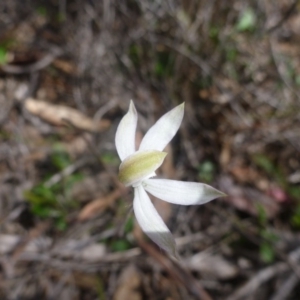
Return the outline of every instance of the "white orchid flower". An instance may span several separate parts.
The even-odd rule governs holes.
[[[183,118],[184,112],[184,103],[176,107],[161,117],[148,131],[142,140],[139,148],[136,152],[135,145],[135,136],[138,116],[133,102],[131,101],[128,112],[122,119],[117,129],[115,138],[115,142],[118,154],[122,162],[119,168],[119,179],[123,184],[134,188],[134,197],[133,206],[136,218],[143,231],[158,245],[172,256],[177,257],[176,246],[174,238],[170,231],[156,210],[149,197],[146,191],[158,198],[171,203],[185,205],[196,205],[206,203],[225,194],[206,184],[193,182],[185,182],[173,180],[161,179],[153,179],[152,177],[156,176],[155,170],[161,166],[167,153],[162,151],[175,135],[179,128]]]

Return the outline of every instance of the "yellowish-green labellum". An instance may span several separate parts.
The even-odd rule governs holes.
[[[150,176],[162,164],[167,153],[159,151],[153,150],[147,150],[143,151],[139,151],[126,158],[121,164],[119,170],[119,179],[123,184],[127,186],[132,185]]]

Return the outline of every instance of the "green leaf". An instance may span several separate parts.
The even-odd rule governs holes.
[[[253,155],[253,160],[257,166],[258,166],[264,170],[270,177],[275,179],[280,185],[286,189],[287,189],[288,185],[287,182],[286,177],[280,168],[275,165],[266,155],[262,154],[258,154],[254,156]]]
[[[299,86],[300,86],[300,75],[296,75],[295,80],[296,85]]]
[[[265,229],[263,231],[262,229],[261,235],[264,239],[271,243],[278,241],[278,239],[279,239],[277,235],[269,230]]]
[[[299,203],[295,209],[294,213],[291,219],[291,221],[292,225],[296,227],[296,228],[300,228],[300,205]]]
[[[119,163],[119,158],[114,154],[110,152],[106,152],[108,153],[103,153],[101,156],[102,161],[107,164],[112,165],[118,165]]]
[[[274,173],[275,169],[275,167],[271,160],[266,156],[262,154],[258,154],[253,157],[255,163],[265,171],[266,171],[266,173],[270,175],[270,174]]]
[[[262,243],[260,247],[260,256],[263,262],[264,261],[266,263],[271,263],[273,262],[275,258],[275,254],[274,247],[268,243]]]
[[[127,250],[131,248],[131,244],[126,240],[116,240],[111,243],[111,249],[114,251],[123,251]]]
[[[208,161],[204,161],[198,168],[199,171],[198,174],[200,180],[208,183],[212,181],[214,176],[215,168],[215,166],[211,161],[207,160]]]
[[[136,44],[132,44],[129,48],[129,57],[135,67],[139,67],[139,66],[141,63],[141,57],[142,51],[140,46]]]
[[[5,47],[1,46],[0,47],[0,65],[3,64],[5,64],[7,61],[7,51]]]
[[[33,214],[39,217],[44,218],[54,218],[57,222],[57,229],[62,230],[64,229],[66,225],[64,221],[64,217],[68,211],[72,210],[73,208],[77,207],[78,203],[72,200],[68,195],[70,189],[74,183],[82,179],[82,174],[74,174],[65,178],[65,180],[52,186],[53,187],[48,187],[42,184],[36,186],[31,189],[24,192],[24,198],[30,203],[30,207]]]
[[[237,49],[233,48],[229,48],[227,49],[226,50],[226,60],[229,61],[234,62],[236,60],[238,53]]]
[[[298,186],[289,186],[288,188],[288,192],[292,197],[300,199],[300,187]]]
[[[161,51],[157,53],[157,57],[156,61],[154,65],[154,72],[157,77],[168,77],[172,75],[173,68],[174,64],[174,60],[170,53],[165,51]]]
[[[247,8],[242,14],[238,21],[237,26],[236,24],[236,29],[241,32],[246,31],[251,31],[255,28],[256,20],[256,16],[254,12],[251,8]]]
[[[258,219],[261,226],[265,226],[267,222],[267,216],[266,211],[263,205],[259,203],[257,206],[258,215]]]
[[[52,153],[51,158],[52,163],[60,170],[62,170],[71,164],[71,161],[69,156],[67,152],[63,151],[54,151],[54,153]]]
[[[48,15],[47,8],[44,6],[39,6],[36,10],[37,13],[41,16],[46,17]]]
[[[129,217],[125,225],[125,233],[129,233],[133,231],[134,225],[134,219],[133,217]]]
[[[64,231],[67,227],[67,223],[64,217],[61,217],[60,219],[59,217],[55,223],[56,228],[61,231]]]
[[[216,26],[211,26],[209,29],[209,34],[210,38],[217,40],[219,35],[220,29]]]

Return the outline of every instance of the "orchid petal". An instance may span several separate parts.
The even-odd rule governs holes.
[[[141,228],[156,244],[167,252],[177,258],[176,246],[174,238],[162,219],[156,210],[149,197],[141,185],[138,185],[134,190],[134,199],[133,206],[136,218]]]
[[[144,137],[141,143],[139,150],[155,150],[162,151],[171,140],[174,136],[178,130],[182,121],[184,113],[184,102],[182,104],[176,107],[161,117],[148,131]]]
[[[163,200],[174,204],[187,205],[195,205],[204,204],[216,198],[221,197],[226,195],[218,190],[206,184],[193,182],[186,182],[173,180],[161,179],[148,179],[143,181],[143,185],[146,191],[158,198]]]
[[[135,152],[135,137],[137,122],[137,118],[138,118],[136,110],[132,100],[131,100],[128,112],[127,113],[122,119],[120,122],[116,132],[115,141],[117,151],[119,156],[122,161],[127,157]]]

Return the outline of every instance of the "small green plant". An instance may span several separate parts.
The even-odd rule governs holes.
[[[200,164],[200,165],[198,168],[198,172],[199,180],[201,180],[208,183],[212,182],[213,180],[214,175],[215,171],[215,166],[211,161],[207,160]]]
[[[276,235],[267,228],[268,222],[267,215],[262,205],[258,206],[258,222],[259,220],[260,229],[259,234],[261,238],[261,242],[259,248],[260,257],[263,262],[267,263],[271,263],[274,261],[276,254],[274,243],[279,239]]]
[[[134,219],[131,215],[131,217],[129,217],[125,225],[125,233],[127,234],[133,231],[134,225]]]
[[[220,30],[220,28],[216,26],[211,26],[209,29],[209,37],[216,42],[218,41]]]
[[[44,6],[39,6],[36,10],[37,13],[41,16],[46,17],[48,14],[47,8]]]
[[[98,298],[98,300],[105,300],[106,298],[104,285],[103,280],[101,277],[97,277],[97,283],[95,287],[97,292]]]
[[[117,156],[113,153],[109,152],[106,152],[102,154],[101,157],[102,162],[109,165],[116,166],[119,164],[119,160]]]
[[[24,192],[24,197],[30,204],[31,212],[36,216],[44,219],[49,218],[53,219],[57,229],[64,230],[67,225],[66,218],[69,212],[77,206],[75,200],[74,202],[70,195],[70,190],[75,183],[83,179],[83,176],[79,173],[75,173],[62,179],[59,183],[49,186],[43,183],[53,174],[48,174],[43,182]],[[71,161],[67,153],[63,151],[54,151],[50,158],[50,160],[55,169],[53,172],[55,173],[62,170],[70,165]]]
[[[68,191],[71,186],[83,177],[78,175],[66,177],[66,184],[60,183],[50,187],[45,186],[44,184],[40,184],[34,187],[30,190],[25,191],[24,194],[25,199],[30,203],[31,212],[36,216],[45,219],[50,218],[54,220],[56,225],[57,229],[64,230],[66,227],[66,218],[69,212],[77,206],[75,201],[68,197]]]
[[[71,164],[71,160],[69,154],[63,150],[58,148],[59,149],[53,150],[55,151],[51,154],[50,159],[53,165],[60,171],[62,170]]]
[[[264,242],[260,245],[260,257],[263,262],[268,263],[272,263],[274,261],[275,257],[274,247],[270,244],[270,243]]]
[[[174,62],[174,58],[169,52],[165,51],[160,51],[157,53],[156,60],[154,67],[154,72],[157,77],[168,77],[172,75]]]
[[[228,47],[226,50],[226,60],[232,62],[234,62],[236,60],[238,53],[237,49],[233,47]]]
[[[300,86],[300,75],[296,66],[295,65],[293,60],[286,58],[282,62],[285,66],[286,71],[284,76],[285,76],[287,81],[292,84],[295,84],[296,86]]]
[[[60,12],[56,14],[56,20],[58,23],[62,23],[66,21],[66,14],[62,12]]]
[[[253,157],[253,161],[254,161],[256,165],[266,172],[269,176],[275,180],[281,188],[285,190],[290,196],[299,201],[300,199],[300,187],[292,184],[286,179],[286,177],[284,173],[279,166],[276,166],[266,155],[262,154],[258,154]],[[300,203],[296,203],[296,208],[293,212],[290,220],[291,224],[297,228],[300,228]]]
[[[9,52],[15,45],[16,47],[17,42],[13,39],[10,37],[11,38],[6,38],[2,40],[1,39],[0,48],[0,65],[8,63],[9,57]]]
[[[253,155],[253,160],[256,165],[262,169],[281,186],[284,190],[288,192],[288,194],[297,199],[300,199],[300,187],[290,184],[287,180],[287,178],[284,173],[280,167],[275,165],[266,155],[262,154],[258,154],[254,156]]]
[[[5,64],[7,61],[7,51],[6,47],[2,46],[0,46],[0,65],[3,64]]]
[[[300,205],[299,203],[296,207],[296,208],[291,218],[291,224],[298,229],[300,228]]]
[[[140,46],[136,44],[132,44],[129,48],[129,52],[128,55],[130,59],[135,67],[139,67],[141,63],[141,54],[142,50]]]
[[[276,166],[269,157],[268,157],[264,154],[258,154],[253,156],[253,160],[255,164],[268,174],[271,178],[274,178],[276,182],[284,188],[288,187],[288,181],[287,183],[286,177],[280,167]]]
[[[113,241],[110,245],[111,249],[116,252],[124,251],[129,249],[133,247],[132,246],[129,241],[128,241],[125,239],[120,239]]]

